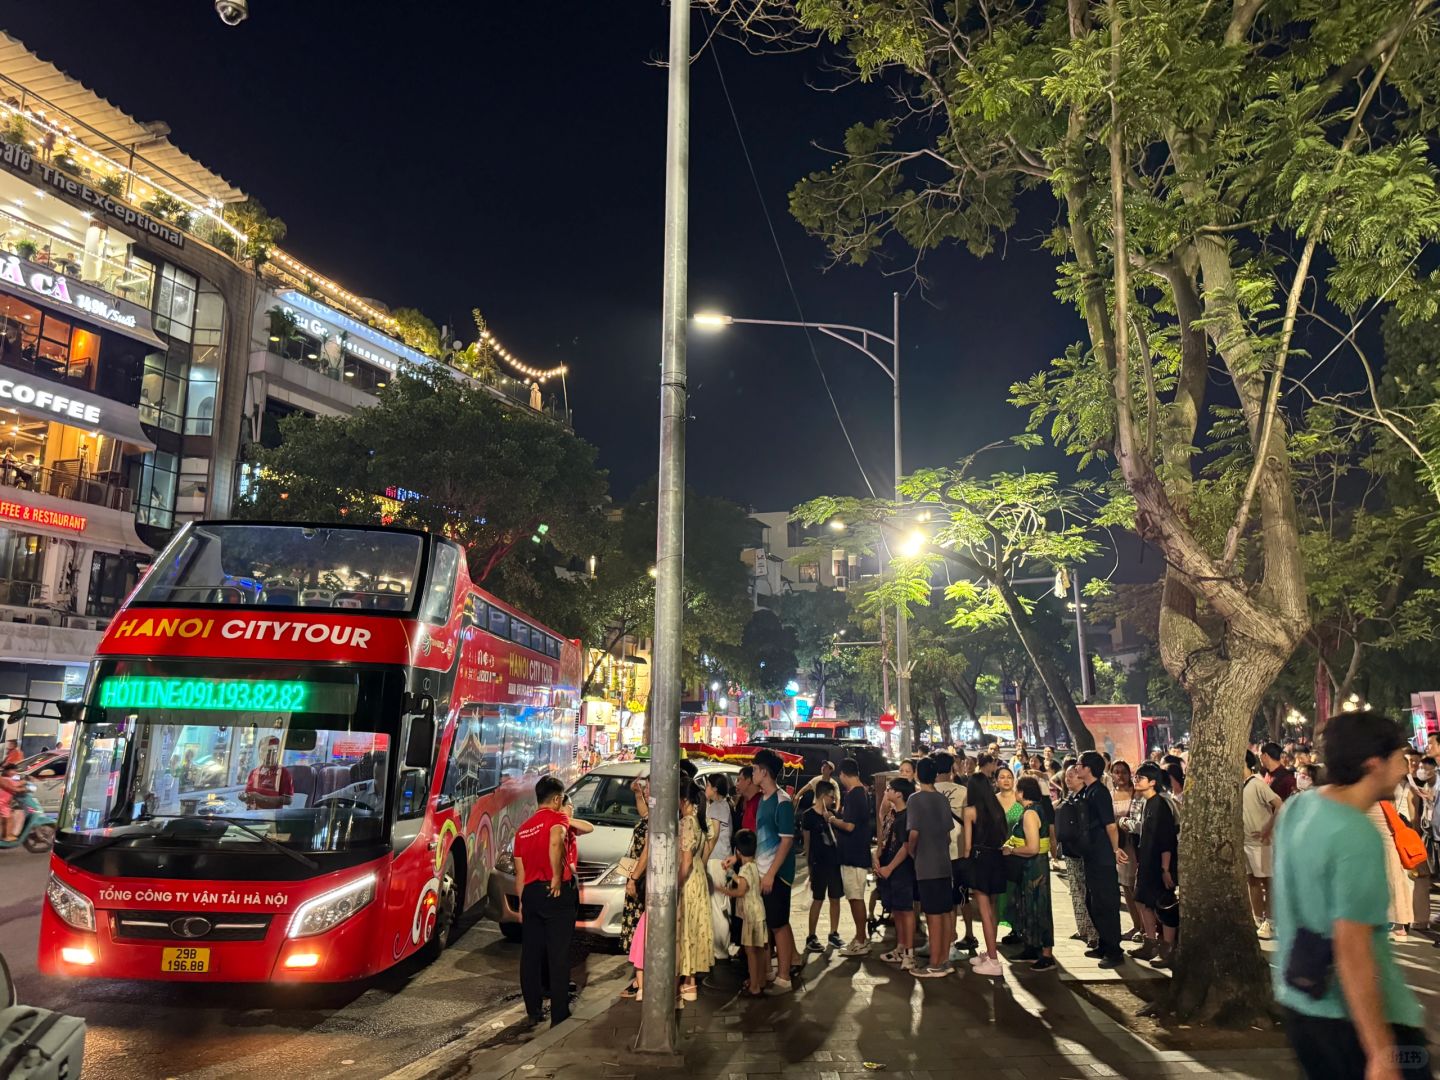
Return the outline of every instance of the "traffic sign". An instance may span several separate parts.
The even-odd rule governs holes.
[[[877,725],[882,731],[887,733],[893,730],[896,725],[896,719],[894,715],[890,713],[885,713],[880,715],[877,721]]]

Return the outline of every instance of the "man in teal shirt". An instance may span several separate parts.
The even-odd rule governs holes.
[[[1273,975],[1276,1000],[1285,1008],[1285,1030],[1305,1075],[1313,1080],[1398,1080],[1402,1077],[1431,1077],[1422,1007],[1395,964],[1388,938],[1389,899],[1383,838],[1368,812],[1380,800],[1389,797],[1406,772],[1405,737],[1399,726],[1381,714],[1355,711],[1328,720],[1324,732],[1325,787],[1297,794],[1283,807],[1274,833],[1274,920],[1279,949]],[[1306,964],[1307,958],[1323,954],[1326,941],[1334,952],[1330,965]]]

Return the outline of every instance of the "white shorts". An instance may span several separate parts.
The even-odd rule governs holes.
[[[868,872],[868,868],[842,865],[840,868],[844,899],[849,900],[865,900],[865,888]]]
[[[1255,878],[1271,878],[1272,872],[1273,844],[1247,838],[1244,844],[1244,849],[1248,876]]]

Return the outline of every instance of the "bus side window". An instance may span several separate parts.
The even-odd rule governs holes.
[[[545,751],[539,744],[536,734],[539,729],[540,711],[532,708],[511,708],[506,709],[507,714],[504,729],[504,744],[500,761],[500,771],[503,778],[510,780],[521,780],[536,767],[538,757],[542,765]]]
[[[489,611],[489,629],[490,633],[503,639],[509,639],[509,617],[507,613],[497,608],[491,607]]]
[[[497,759],[499,748],[499,715],[492,711],[484,715],[477,705],[466,709],[459,717],[442,788],[442,795],[454,800],[472,798],[497,787]]]

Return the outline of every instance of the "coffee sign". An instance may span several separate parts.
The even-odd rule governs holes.
[[[177,248],[183,248],[185,241],[184,234],[172,225],[150,216],[101,190],[93,188],[50,165],[40,163],[29,150],[20,144],[4,143],[0,148],[0,162],[11,171],[30,179],[38,178],[41,184],[63,192],[95,208],[103,214],[129,227],[166,242]]]

